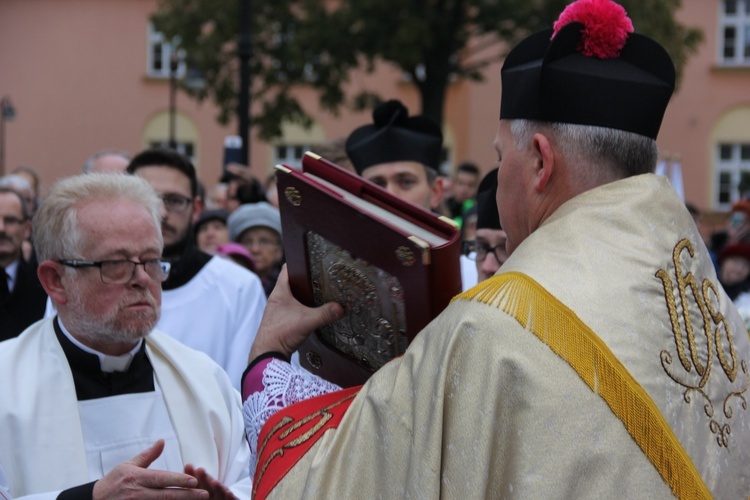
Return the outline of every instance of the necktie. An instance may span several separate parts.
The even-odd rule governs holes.
[[[10,293],[8,283],[8,276],[4,268],[0,267],[0,304],[4,304],[10,298]]]

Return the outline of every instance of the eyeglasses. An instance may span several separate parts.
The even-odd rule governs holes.
[[[486,242],[468,241],[464,241],[462,244],[462,248],[463,254],[471,260],[482,262],[484,261],[490,252],[494,253],[495,257],[500,264],[508,257],[505,251],[505,243],[491,248]]]
[[[136,266],[143,266],[144,271],[154,280],[158,282],[163,282],[168,278],[171,267],[171,263],[158,259],[149,259],[142,262],[136,262],[128,260],[83,261],[79,260],[57,260],[58,263],[69,267],[78,268],[83,268],[98,267],[100,271],[100,277],[103,283],[108,284],[121,284],[128,283],[135,275]]]
[[[169,194],[165,195],[159,195],[167,211],[172,212],[184,212],[188,208],[192,201],[191,199],[186,197],[174,194]]]
[[[20,218],[13,216],[3,216],[5,217],[0,217],[0,218],[3,222],[4,226],[11,227],[23,224],[27,220],[24,218]]]

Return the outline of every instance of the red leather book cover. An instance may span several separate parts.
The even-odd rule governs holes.
[[[447,306],[452,297],[461,291],[460,266],[460,233],[451,221],[398,198],[372,183],[312,153],[305,153],[302,172],[283,166],[276,167],[285,254],[293,295],[304,304],[312,306],[333,300],[344,305],[345,315],[339,321],[313,332],[300,349],[300,363],[310,371],[343,387],[359,386],[384,363],[402,354],[415,335]]]

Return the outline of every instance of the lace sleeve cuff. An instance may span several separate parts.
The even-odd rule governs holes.
[[[265,368],[272,359],[277,359],[288,362],[291,361],[283,353],[272,351],[257,356],[248,366],[243,374],[241,383],[242,393],[242,400],[244,401],[253,393],[263,390],[263,386],[262,375]]]
[[[254,475],[255,463],[257,456],[257,441],[261,428],[270,417],[278,411],[300,401],[339,390],[340,387],[289,363],[272,357],[260,361],[247,371],[243,380],[243,394],[244,398],[243,411],[246,430],[246,434],[251,451],[250,474]]]

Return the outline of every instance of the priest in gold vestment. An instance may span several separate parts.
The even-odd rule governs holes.
[[[461,295],[414,339],[404,355],[381,368],[362,388],[337,391],[284,362],[310,330],[341,315],[337,303],[310,310],[293,300],[284,275],[270,298],[243,384],[247,433],[256,456],[254,492],[258,498],[746,498],[750,493],[750,414],[748,410],[750,343],[740,316],[720,286],[706,248],[685,206],[665,179],[653,174],[658,156],[656,137],[674,85],[674,68],[668,55],[656,42],[635,33],[623,9],[611,0],[580,0],[568,6],[552,30],[530,36],[510,53],[504,65],[500,122],[495,142],[499,162],[497,202],[510,256],[497,274]]]

